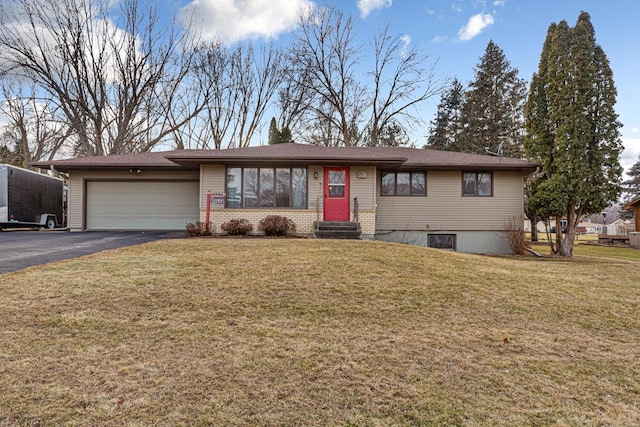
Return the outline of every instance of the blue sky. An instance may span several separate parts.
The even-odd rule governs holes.
[[[640,115],[637,107],[640,103],[640,25],[637,18],[640,14],[640,2],[617,0],[535,0],[346,0],[334,2],[305,0],[199,0],[193,1],[176,0],[179,6],[196,9],[207,34],[229,40],[236,40],[248,38],[267,39],[284,44],[295,24],[296,11],[301,8],[330,4],[336,5],[354,17],[358,38],[365,45],[374,33],[389,23],[391,32],[408,36],[410,43],[419,45],[433,58],[438,60],[438,70],[442,77],[457,78],[465,84],[474,79],[474,70],[490,39],[503,49],[512,66],[518,69],[522,78],[528,81],[537,68],[541,50],[549,24],[565,19],[572,27],[582,9],[589,13],[596,31],[596,38],[610,60],[618,92],[616,109],[624,126],[622,132],[625,149],[621,161],[626,170],[639,159],[640,151]],[[424,110],[425,119],[429,121],[433,118],[438,100],[434,99]],[[416,141],[421,145],[425,139]]]

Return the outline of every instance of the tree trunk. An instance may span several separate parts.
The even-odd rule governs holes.
[[[528,216],[526,217],[530,220],[531,226],[531,242],[537,242],[539,241],[538,237],[537,226],[538,219],[537,215],[531,215],[533,216]]]
[[[565,257],[573,257],[572,253],[574,245],[575,233],[575,227],[571,227],[568,223],[567,227],[567,231],[559,247],[559,255]]]
[[[574,205],[570,205],[567,214],[567,221],[566,232],[559,248],[559,255],[565,257],[572,257],[572,254],[578,221],[581,215],[581,208],[579,208],[577,213]]]
[[[562,229],[561,218],[556,216],[555,221],[555,225],[556,229],[555,234],[555,250],[554,248],[553,252],[555,255],[559,255],[560,251],[562,247],[563,239],[563,234]]]

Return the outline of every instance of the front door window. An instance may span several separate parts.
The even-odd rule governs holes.
[[[344,198],[346,189],[346,170],[329,170],[328,173],[329,182],[328,183],[329,187],[328,196],[331,198]]]

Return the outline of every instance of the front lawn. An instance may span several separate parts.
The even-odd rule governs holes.
[[[0,425],[160,425],[510,425],[640,425],[640,262],[628,259],[579,256],[573,259],[491,258],[381,242],[298,239],[187,239],[161,241],[0,275]]]

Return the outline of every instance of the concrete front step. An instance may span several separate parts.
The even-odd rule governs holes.
[[[355,222],[345,221],[321,221],[319,222],[314,222],[314,229],[319,230],[356,230],[359,228],[359,224]]]
[[[360,239],[362,234],[358,223],[346,221],[323,221],[314,223],[314,234],[316,238],[354,239]]]
[[[329,230],[315,230],[314,234],[316,238],[325,239],[360,239],[362,233],[358,230],[343,231]]]

